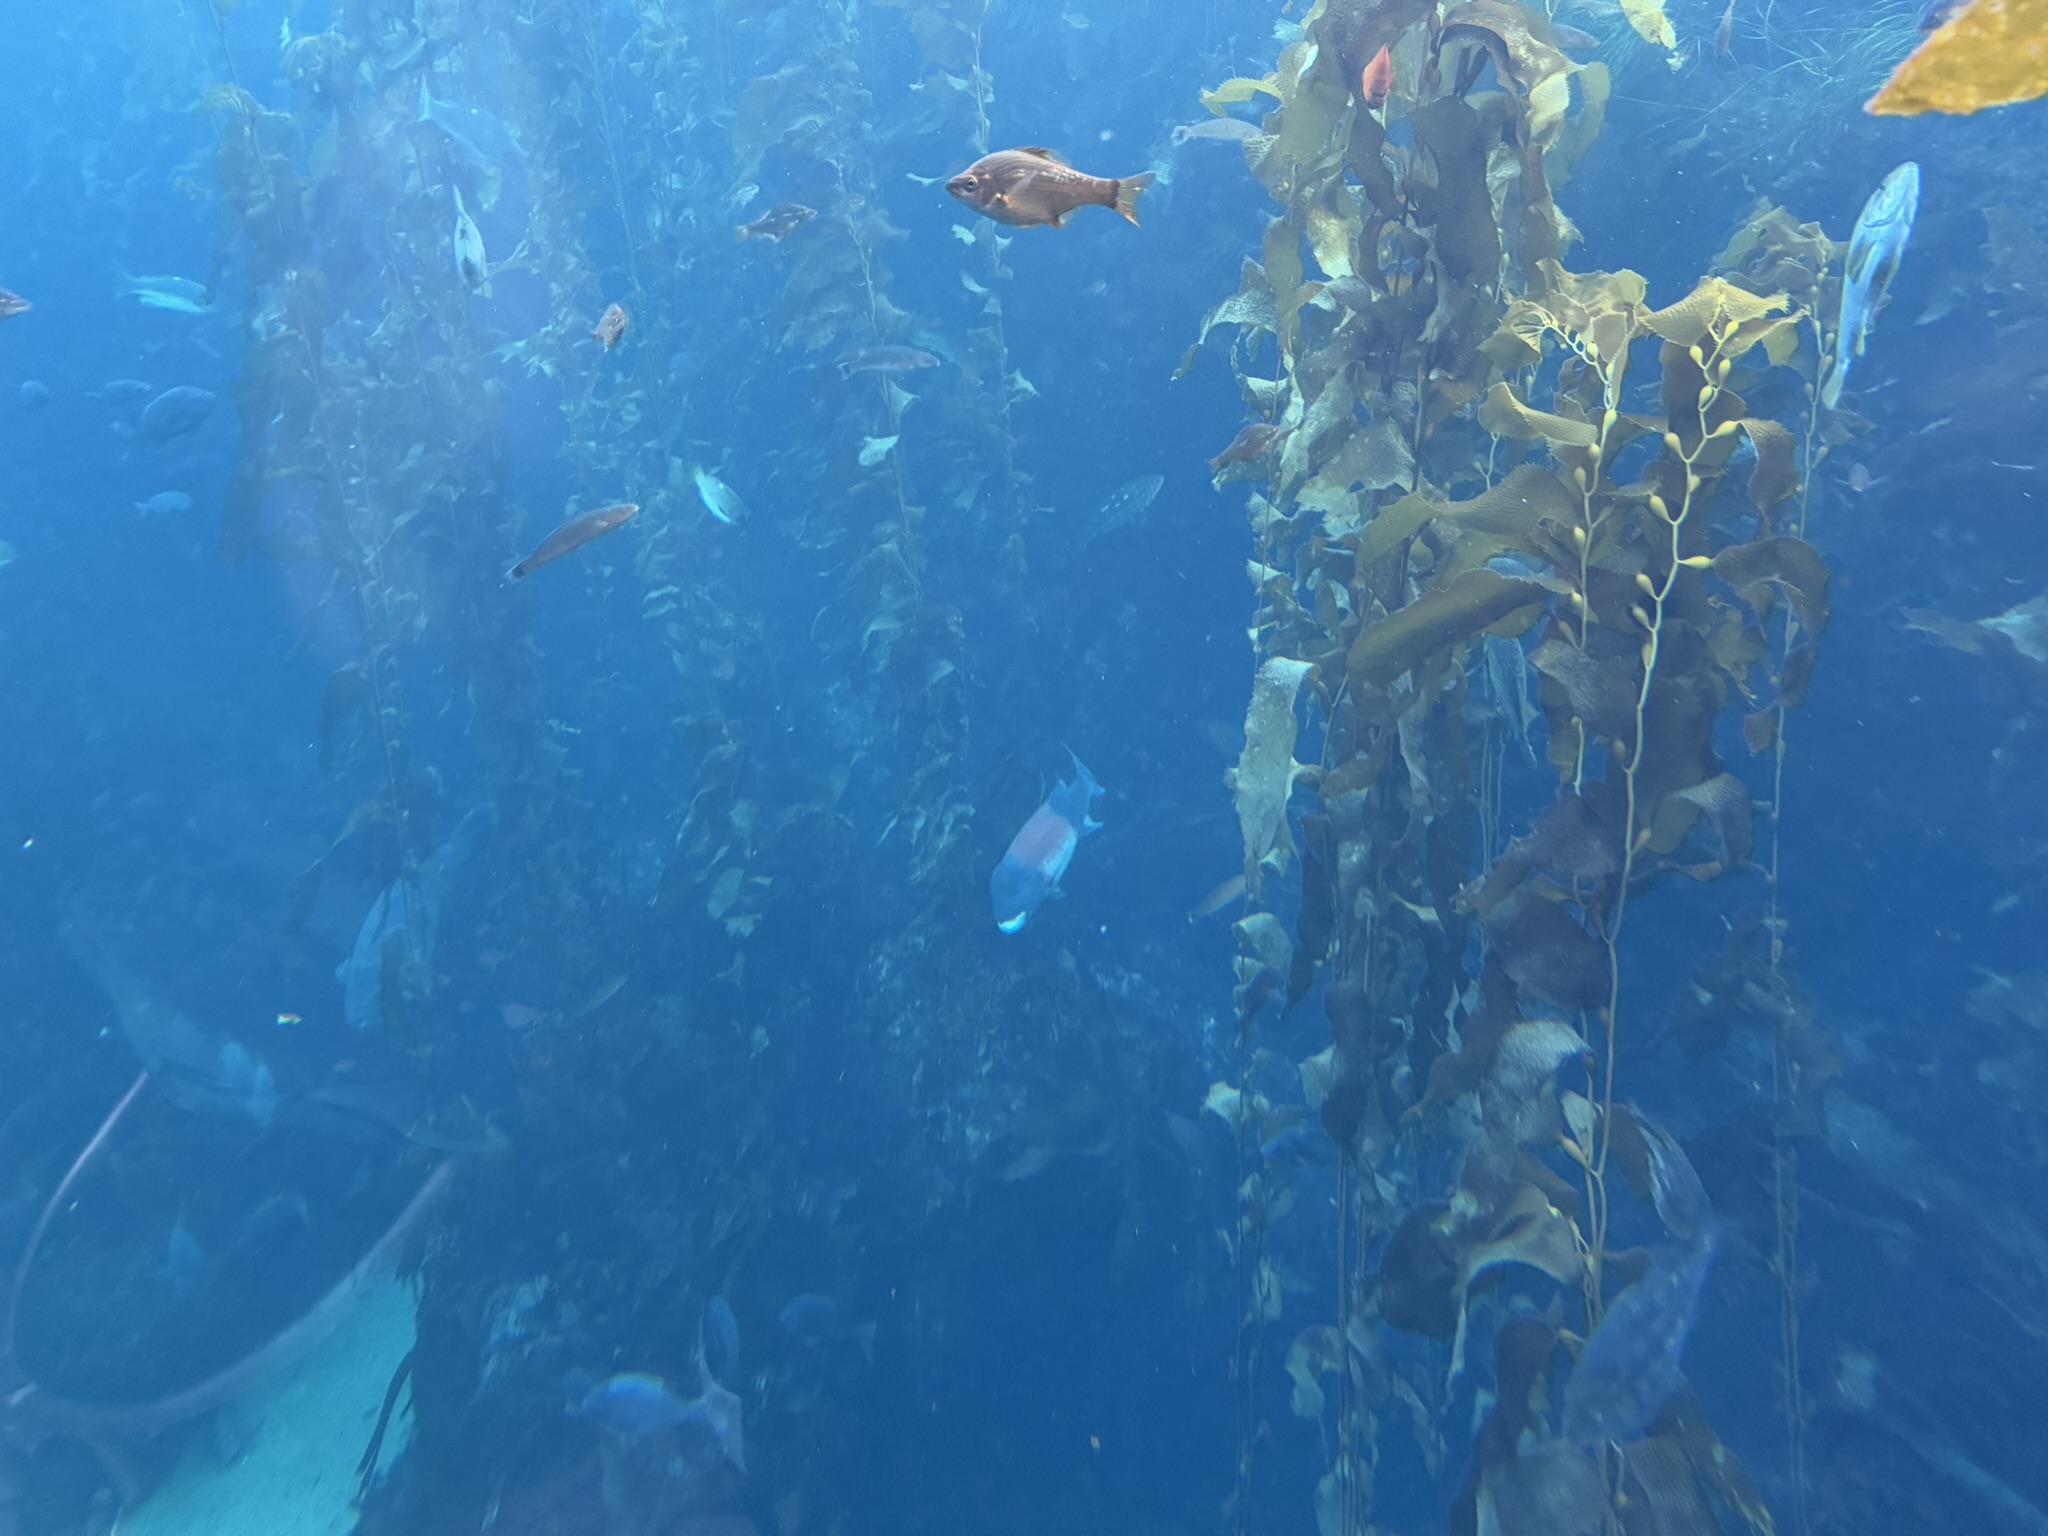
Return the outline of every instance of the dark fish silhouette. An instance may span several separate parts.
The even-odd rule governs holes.
[[[537,569],[560,559],[593,540],[617,529],[638,513],[638,504],[627,503],[601,508],[570,519],[551,532],[528,556],[513,567],[509,573],[511,579],[520,579]]]
[[[592,333],[592,338],[602,343],[606,351],[614,349],[630,325],[630,317],[621,305],[613,302],[605,309]]]
[[[859,373],[890,373],[916,371],[940,366],[941,359],[930,353],[913,347],[893,344],[868,348],[836,364],[844,378]]]
[[[738,239],[761,237],[781,242],[816,216],[816,210],[797,203],[785,203],[773,207],[760,217],[736,228]]]
[[[1150,171],[1126,178],[1098,178],[1076,170],[1049,149],[1035,146],[998,151],[985,156],[946,183],[949,193],[993,219],[1015,227],[1062,226],[1065,218],[1080,206],[1107,206],[1137,226],[1137,199],[1155,180]]]

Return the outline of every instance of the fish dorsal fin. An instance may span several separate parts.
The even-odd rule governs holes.
[[[1057,152],[1042,146],[1026,146],[1019,149],[1019,153],[1043,159],[1057,165],[1066,166],[1067,162]]]

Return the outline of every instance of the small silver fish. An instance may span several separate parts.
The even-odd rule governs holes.
[[[126,279],[123,296],[136,298],[142,306],[178,313],[198,315],[211,313],[214,307],[214,297],[203,284],[191,279],[173,275],[146,275]]]
[[[489,274],[484,243],[480,231],[466,210],[460,189],[454,188],[454,197],[456,212],[451,241],[451,247],[456,269],[467,287],[473,292],[484,292],[487,287]]]
[[[887,344],[868,348],[836,363],[843,378],[858,373],[896,373],[917,371],[940,366],[942,360],[927,351],[905,345]]]
[[[746,516],[746,507],[734,491],[716,476],[705,470],[699,469],[693,472],[693,481],[700,500],[709,514],[724,525],[733,526]]]
[[[1195,140],[1241,144],[1261,135],[1261,129],[1256,125],[1240,119],[1225,117],[1177,126],[1171,132],[1171,143],[1177,147]]]

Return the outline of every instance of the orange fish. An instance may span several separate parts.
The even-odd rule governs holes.
[[[1394,83],[1394,74],[1389,45],[1383,45],[1361,72],[1360,95],[1367,110],[1377,112],[1385,105]]]
[[[613,349],[624,335],[630,323],[628,313],[618,303],[612,303],[605,309],[592,333],[593,339],[601,342],[606,351]]]
[[[583,545],[616,529],[636,515],[639,509],[638,504],[626,503],[602,508],[580,515],[565,522],[548,535],[528,556],[513,567],[509,574],[512,579],[520,579],[542,566],[560,559]]]
[[[1261,422],[1246,425],[1221,453],[1208,462],[1213,474],[1219,473],[1227,466],[1254,462],[1263,456],[1282,433],[1282,429],[1274,424]]]

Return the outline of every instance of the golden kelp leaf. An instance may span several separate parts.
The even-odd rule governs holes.
[[[1793,493],[1799,485],[1795,440],[1791,432],[1774,420],[1744,417],[1740,423],[1758,455],[1749,484],[1749,493],[1754,506],[1762,513]]]
[[[1658,1536],[1717,1536],[1721,1529],[1702,1493],[1685,1447],[1673,1438],[1660,1436],[1629,1443],[1622,1460],[1629,1482],[1625,1487],[1652,1512]]]
[[[1328,207],[1321,203],[1311,207],[1307,214],[1307,239],[1317,263],[1327,277],[1337,279],[1354,277],[1353,243],[1361,225],[1361,218],[1351,191],[1339,184],[1332,189],[1339,200],[1348,205],[1342,209]]]
[[[1247,1026],[1268,1001],[1277,995],[1292,969],[1293,947],[1286,925],[1274,913],[1262,911],[1249,914],[1233,926],[1239,952],[1235,962],[1237,981],[1235,997],[1240,1023]]]
[[[1542,601],[1546,591],[1534,582],[1503,576],[1485,567],[1464,572],[1446,587],[1430,591],[1378,622],[1367,626],[1353,645],[1347,662],[1354,677],[1368,686],[1381,689],[1427,658],[1475,635],[1518,609]]]
[[[1505,371],[1539,366],[1543,355],[1543,341],[1557,326],[1554,317],[1540,305],[1527,299],[1518,298],[1511,301],[1496,332],[1481,347],[1481,351]]]
[[[1725,335],[1731,327],[1787,309],[1789,301],[1784,294],[1758,295],[1718,277],[1704,277],[1689,295],[1672,306],[1642,315],[1642,324],[1648,330],[1681,347],[1703,344],[1710,331],[1716,336]]]
[[[1761,613],[1767,587],[1775,586],[1785,592],[1803,629],[1816,637],[1825,629],[1829,616],[1829,573],[1812,545],[1793,538],[1767,538],[1729,547],[1713,557],[1713,571],[1737,590],[1752,607]]]
[[[1449,276],[1460,283],[1490,281],[1500,264],[1500,238],[1487,181],[1487,133],[1473,107],[1457,97],[1445,96],[1416,107],[1411,114],[1412,129],[1435,163],[1436,174],[1432,181],[1409,183],[1417,221],[1435,228],[1434,250]]]
[[[1967,115],[1992,107],[2036,99],[2048,93],[2048,0],[1975,0],[1930,36],[1898,68],[1864,109],[1875,115],[1917,115],[1932,111]]]
[[[1270,148],[1255,168],[1255,174],[1281,204],[1294,207],[1303,190],[1319,187],[1342,161],[1345,146],[1337,140],[1336,129],[1351,114],[1351,86],[1339,68],[1334,53],[1305,42],[1290,46],[1281,56],[1277,79],[1283,110]],[[1283,291],[1276,278],[1275,292]]]
[[[1739,777],[1725,772],[1692,786],[1675,792],[1674,798],[1687,802],[1703,812],[1721,840],[1726,854],[1725,865],[1732,867],[1747,861],[1752,847],[1753,807],[1747,787]]]
[[[1458,907],[1484,917],[1533,874],[1542,874],[1573,890],[1591,891],[1620,867],[1620,838],[1583,797],[1567,788],[1529,834],[1513,841],[1489,869],[1458,894]],[[1545,645],[1560,644],[1554,638]]]
[[[1225,81],[1217,87],[1200,91],[1201,104],[1217,116],[1226,116],[1230,106],[1246,103],[1261,94],[1273,97],[1277,102],[1281,97],[1277,75],[1270,75],[1262,79],[1236,77]]]
[[[1528,9],[1499,0],[1472,0],[1446,15],[1440,36],[1444,44],[1477,44],[1487,50],[1504,82],[1519,92],[1528,102],[1526,141],[1545,148],[1555,139],[1569,101],[1568,77],[1579,68],[1557,46],[1549,22]]]
[[[1553,193],[1568,184],[1575,166],[1596,140],[1604,124],[1606,107],[1612,93],[1612,76],[1605,63],[1593,62],[1584,66],[1577,75],[1582,103],[1578,117],[1568,119],[1547,152],[1545,162],[1549,185]]]
[[[1621,741],[1632,735],[1638,698],[1637,674],[1627,659],[1620,657],[1598,658],[1553,634],[1534,650],[1529,657],[1531,667],[1555,681],[1564,692],[1572,714],[1583,722],[1593,734],[1611,741]]]
[[[1630,342],[1645,334],[1646,282],[1640,274],[1628,269],[1577,274],[1566,271],[1557,260],[1546,257],[1537,261],[1537,277],[1530,287],[1556,327],[1578,336],[1603,360],[1617,360]]]
[[[1434,1201],[1412,1209],[1388,1239],[1375,1282],[1381,1317],[1392,1327],[1425,1337],[1447,1339],[1457,1334],[1463,1314],[1458,1287],[1460,1264],[1456,1241],[1444,1230],[1450,1208]]]
[[[1598,430],[1589,422],[1574,420],[1534,409],[1523,402],[1504,381],[1497,381],[1477,414],[1480,424],[1495,435],[1523,440],[1542,438],[1564,446],[1591,447],[1598,442]]]
[[[1675,32],[1664,10],[1663,0],[1621,0],[1622,9],[1632,28],[1646,41],[1668,50],[1674,49],[1676,45]]]
[[[1410,493],[1395,502],[1380,508],[1365,529],[1359,545],[1358,560],[1362,566],[1384,557],[1413,537],[1437,515],[1441,508],[1419,493]]]
[[[1585,1271],[1572,1224],[1532,1185],[1522,1185],[1499,1219],[1490,1238],[1465,1252],[1461,1278],[1467,1291],[1481,1272],[1513,1262],[1534,1268],[1563,1284],[1577,1282]]]
[[[1579,505],[1557,476],[1537,465],[1521,465],[1480,495],[1462,502],[1410,504],[1415,498],[1406,498],[1384,509],[1368,528],[1360,550],[1360,562],[1376,559],[1396,547],[1434,516],[1461,529],[1493,534],[1539,553],[1538,529],[1542,521],[1569,522]]]
[[[1769,1509],[1739,1459],[1711,1427],[1690,1385],[1683,1385],[1662,1411],[1654,1431],[1661,1437],[1670,1436],[1683,1444],[1700,1481],[1743,1518],[1753,1536],[1775,1536],[1775,1527]]]
[[[1292,758],[1299,725],[1293,704],[1302,681],[1313,669],[1312,663],[1273,656],[1263,663],[1257,673],[1245,725],[1245,745],[1238,764],[1228,774],[1242,830],[1248,881],[1274,856],[1293,852],[1287,824],[1287,802],[1297,778],[1309,770]],[[1247,893],[1255,899],[1258,890],[1252,884]]]
[[[1274,219],[1268,226],[1263,243],[1264,271],[1274,297],[1278,333],[1283,354],[1292,357],[1293,343],[1299,332],[1299,310],[1311,296],[1304,284],[1305,273],[1300,251],[1303,229],[1292,215]]]
[[[1326,535],[1340,539],[1358,531],[1360,512],[1355,486],[1372,492],[1410,483],[1413,475],[1413,457],[1403,430],[1389,417],[1379,417],[1369,426],[1351,433],[1337,452],[1296,495],[1295,506],[1323,512]],[[1384,510],[1370,525],[1376,529],[1385,515]]]
[[[1604,1006],[1608,1000],[1609,975],[1606,949],[1559,905],[1533,897],[1526,891],[1517,893],[1488,917],[1485,927],[1491,944],[1522,994],[1572,1011]]]

